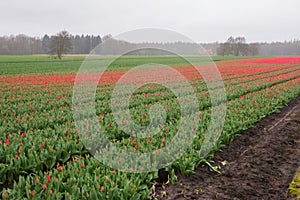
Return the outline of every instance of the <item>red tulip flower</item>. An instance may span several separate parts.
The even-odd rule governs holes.
[[[104,186],[101,186],[101,192],[104,192],[105,190]]]
[[[7,147],[11,144],[9,142],[7,138],[5,142]]]

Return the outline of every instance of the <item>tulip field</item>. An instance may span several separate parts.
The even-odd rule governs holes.
[[[77,72],[84,58],[80,57],[68,57],[61,61],[51,60],[46,57],[25,56],[27,57],[0,57],[0,198],[5,199],[146,199],[155,198],[155,183],[159,177],[158,172],[133,173],[120,171],[106,166],[93,157],[82,143],[79,136],[80,132],[75,125],[72,110],[72,99],[74,83]],[[161,148],[172,144],[171,139],[175,136],[180,124],[180,105],[172,91],[160,85],[150,84],[138,89],[132,96],[129,104],[131,117],[137,124],[146,125],[150,122],[148,111],[150,105],[158,103],[164,107],[167,113],[166,122],[161,125],[161,130],[152,137],[144,138],[137,138],[132,135],[125,134],[114,120],[110,106],[111,94],[117,81],[132,67],[144,63],[160,63],[169,65],[182,74],[192,85],[199,103],[199,125],[190,147],[181,157],[165,168],[169,175],[169,181],[174,184],[177,179],[176,173],[187,175],[193,172],[198,165],[206,163],[213,168],[214,163],[210,162],[214,153],[219,150],[225,145],[229,145],[232,140],[254,125],[254,123],[275,112],[300,95],[300,57],[268,58],[241,58],[237,59],[217,57],[213,58],[223,79],[226,91],[226,116],[221,135],[216,145],[205,158],[201,158],[199,154],[206,130],[210,123],[211,101],[205,82],[199,73],[185,62],[172,57],[146,57],[128,56],[118,61],[106,71],[99,81],[95,102],[97,121],[104,127],[105,133],[111,142],[119,148],[135,153],[154,151],[159,154]],[[120,164],[126,164],[126,159],[116,158]],[[89,126],[83,134],[89,135]],[[167,81],[177,81],[170,77]]]

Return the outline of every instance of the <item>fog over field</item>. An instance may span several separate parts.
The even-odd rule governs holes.
[[[215,0],[190,0],[186,1],[180,0],[155,0],[149,1],[133,0],[123,1],[119,0],[103,1],[95,0],[83,1],[77,0],[67,1],[53,0],[49,1],[31,0],[21,1],[23,0],[5,0],[0,2],[0,35],[23,34],[42,37],[45,33],[52,35],[64,29],[75,35],[87,34],[100,35],[110,34],[115,35],[135,29],[150,27],[168,29],[181,33],[200,43],[223,42],[230,36],[241,36],[246,37],[248,42],[266,42],[290,40],[299,38],[300,22],[300,14],[299,10],[300,4],[299,0],[288,0],[284,1],[278,0],[246,0],[242,1],[236,0],[229,0],[225,1]]]
[[[83,199],[130,200],[248,199],[300,199],[300,45],[300,0],[86,0],[0,0],[0,199]]]

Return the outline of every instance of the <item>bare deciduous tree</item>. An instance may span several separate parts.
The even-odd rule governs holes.
[[[223,56],[227,55],[242,56],[252,55],[253,56],[258,54],[259,52],[259,43],[249,44],[246,43],[246,39],[244,37],[240,37],[232,38],[234,37],[229,37],[227,41],[225,43],[221,43],[218,49],[217,50],[217,54]]]
[[[66,31],[65,30],[60,32],[56,35],[51,37],[51,40],[49,45],[50,53],[55,54],[57,55],[60,60],[62,58],[62,54],[69,52],[72,48],[72,44],[70,40],[70,34]]]
[[[243,37],[236,37],[234,40],[233,51],[235,56],[243,55],[247,55],[247,48],[246,39]]]

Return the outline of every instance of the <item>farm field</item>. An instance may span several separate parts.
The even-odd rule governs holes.
[[[154,183],[160,179],[158,172],[138,173],[126,173],[105,166],[92,157],[80,140],[80,132],[75,126],[72,110],[72,97],[75,78],[84,57],[68,57],[61,61],[54,61],[47,57],[9,57],[0,57],[0,194],[3,199],[142,199],[150,199],[155,197]],[[300,95],[300,57],[268,58],[253,58],[213,57],[224,81],[227,99],[225,123],[223,129],[220,137],[215,147],[205,159],[198,157],[206,130],[210,123],[211,101],[205,82],[198,72],[186,62],[173,57],[124,57],[114,63],[99,81],[95,103],[96,113],[99,117],[97,121],[105,128],[105,133],[112,143],[121,149],[135,153],[156,151],[165,146],[172,145],[171,140],[176,134],[179,125],[180,115],[180,106],[175,96],[170,90],[156,84],[151,84],[138,89],[131,97],[130,106],[131,117],[137,124],[146,125],[150,123],[148,112],[150,105],[160,103],[167,111],[166,123],[161,126],[161,131],[151,138],[138,138],[125,134],[114,120],[110,106],[110,97],[116,83],[128,70],[134,66],[152,62],[170,65],[187,78],[193,87],[199,102],[199,125],[191,146],[182,156],[166,168],[171,184],[176,182],[178,173],[185,175],[192,173],[200,164],[210,164],[215,153],[257,122],[286,105]],[[119,158],[118,162],[126,164],[126,160]],[[89,135],[89,126],[83,134]],[[167,80],[177,82],[171,77]],[[206,62],[205,56],[201,62]]]

